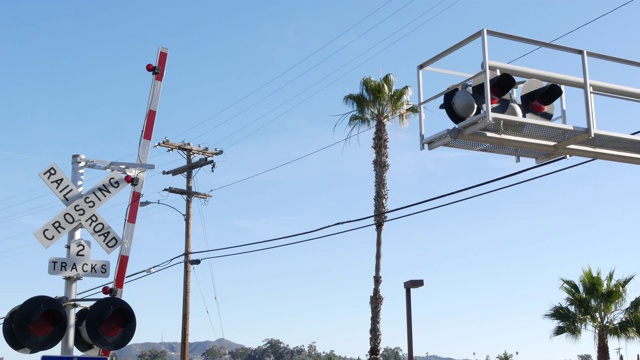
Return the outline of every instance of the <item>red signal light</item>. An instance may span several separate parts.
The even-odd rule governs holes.
[[[156,68],[153,64],[147,64],[146,66],[146,70],[149,72],[153,72],[157,69]]]
[[[105,335],[109,337],[114,337],[120,334],[125,328],[127,323],[126,317],[129,313],[122,309],[117,309],[111,313],[109,317],[107,317],[103,323],[99,325],[100,331]]]
[[[139,183],[139,179],[140,178],[129,175],[126,175],[124,178],[125,182],[133,186],[137,186]]]
[[[531,108],[535,113],[539,114],[544,112],[547,108],[548,107],[542,104],[537,101],[534,101],[529,104]]]
[[[101,292],[105,295],[110,295],[111,291],[111,287],[108,286],[104,286],[101,290]]]
[[[85,352],[95,347],[109,351],[121,349],[129,343],[135,334],[136,324],[136,320],[135,315],[131,307],[122,299],[115,297],[108,297],[99,300],[89,308],[82,309],[76,313],[76,336],[74,340],[75,347],[80,351]]]
[[[521,100],[523,113],[526,117],[539,120],[552,120],[554,111],[554,102],[562,96],[563,92],[562,88],[557,84],[546,84],[540,80],[531,78],[523,84],[521,95]]]
[[[59,312],[49,309],[40,314],[29,326],[29,331],[34,335],[40,337],[46,336],[50,334],[54,329],[56,325],[63,321],[61,314]]]
[[[19,352],[29,354],[50,349],[60,342],[64,336],[67,327],[68,321],[64,308],[61,302],[51,297],[41,295],[30,298],[20,305],[10,310],[4,320],[2,328],[3,335],[8,345],[13,349]]]

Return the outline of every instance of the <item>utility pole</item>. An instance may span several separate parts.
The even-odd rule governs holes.
[[[216,155],[220,155],[224,152],[218,149],[210,150],[206,147],[193,146],[191,143],[174,143],[166,139],[155,145],[162,147],[167,148],[169,152],[176,150],[182,152],[186,159],[186,165],[167,171],[163,171],[162,174],[175,176],[181,174],[185,174],[186,180],[186,185],[185,189],[181,189],[170,187],[164,189],[164,191],[184,196],[186,201],[185,218],[185,239],[184,262],[183,287],[182,324],[180,356],[180,360],[189,360],[189,327],[190,305],[190,284],[191,262],[191,238],[192,216],[192,198],[206,199],[212,196],[208,194],[193,191],[193,182],[194,170],[209,165],[215,168],[215,163],[213,159],[209,159]],[[194,161],[194,157],[201,156],[198,160]]]

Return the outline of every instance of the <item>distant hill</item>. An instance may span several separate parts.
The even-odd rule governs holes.
[[[166,350],[168,355],[166,360],[179,360],[180,350],[180,342],[162,342],[158,343],[146,342],[147,343],[130,344],[122,349],[114,351],[119,360],[137,360],[137,354],[143,351],[153,349]],[[226,346],[229,352],[244,346],[227,340],[222,339],[218,339],[213,341],[189,342],[189,358],[195,360],[202,359],[201,355],[208,349],[215,345],[221,347]]]

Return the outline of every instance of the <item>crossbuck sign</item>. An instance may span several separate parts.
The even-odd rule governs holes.
[[[113,172],[92,188],[83,194],[75,186],[53,162],[39,174],[40,177],[67,207],[33,234],[46,249],[70,231],[81,225],[88,231],[103,249],[109,254],[122,244],[122,240],[106,221],[96,212],[97,208],[103,205],[117,193],[125,187],[126,183],[120,174]]]

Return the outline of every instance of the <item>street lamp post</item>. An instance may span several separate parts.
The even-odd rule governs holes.
[[[191,238],[190,201],[187,202],[187,213],[183,213],[176,208],[168,204],[163,203],[158,200],[157,202],[145,201],[140,202],[140,206],[142,207],[154,204],[162,205],[171,208],[180,214],[181,214],[185,223],[185,243],[183,285],[183,296],[182,319],[181,344],[181,355],[188,353],[188,339],[189,317],[190,291],[190,272],[191,260],[190,256],[191,248]]]
[[[158,200],[158,201],[153,202],[151,201],[144,201],[140,202],[140,206],[143,207],[150,205],[158,204],[161,205],[172,208],[174,210],[184,217],[183,218],[186,222],[186,214],[183,213],[178,209],[177,208],[165,203],[163,203]]]
[[[422,287],[424,284],[424,280],[420,279],[415,280],[411,280],[404,282],[404,286],[406,295],[406,306],[407,328],[408,357],[408,360],[413,360],[413,344],[412,325],[411,302],[411,289]]]

